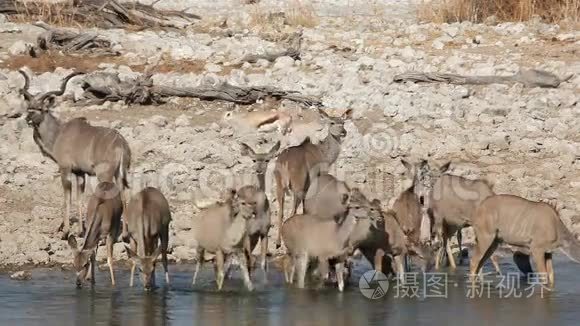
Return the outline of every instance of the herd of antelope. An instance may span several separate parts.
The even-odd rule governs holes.
[[[471,180],[448,173],[449,163],[435,170],[425,159],[415,164],[401,160],[414,183],[395,200],[392,209],[384,211],[379,199],[369,200],[359,189],[351,187],[327,172],[338,157],[346,131],[343,124],[350,116],[350,110],[340,117],[332,117],[319,109],[320,117],[328,129],[327,137],[315,145],[308,136],[301,144],[281,149],[279,141],[268,152],[256,153],[249,145],[241,144],[241,155],[252,158],[259,184],[225,190],[222,200],[201,209],[195,218],[196,263],[193,278],[195,284],[205,252],[213,254],[218,289],[222,288],[232,256],[238,258],[245,286],[252,291],[251,273],[256,263],[252,253],[260,242],[259,267],[267,272],[268,239],[271,225],[270,203],[265,191],[267,163],[275,159],[276,200],[278,205],[276,247],[284,244],[286,251],[283,261],[285,281],[293,284],[295,274],[299,288],[304,287],[306,274],[309,269],[324,281],[329,279],[330,271],[334,270],[339,290],[343,290],[347,277],[349,259],[357,249],[378,271],[400,276],[407,271],[408,256],[418,258],[424,271],[434,263],[437,270],[445,253],[451,268],[456,267],[449,239],[456,234],[461,249],[461,229],[470,226],[474,228],[476,242],[470,265],[470,275],[477,276],[487,258],[491,258],[497,271],[499,267],[494,251],[501,243],[512,246],[518,267],[524,272],[530,272],[530,255],[538,272],[547,274],[550,285],[554,283],[552,252],[559,247],[573,259],[580,259],[580,244],[562,222],[555,207],[547,203],[531,201],[514,195],[496,194],[486,180]],[[21,93],[28,104],[26,121],[33,129],[34,140],[42,152],[58,165],[64,192],[65,216],[59,230],[72,248],[78,286],[88,279],[93,283],[97,246],[105,240],[111,283],[115,284],[113,268],[113,244],[117,241],[127,242],[126,251],[132,262],[130,282],[132,287],[135,269],[138,264],[145,289],[154,287],[156,259],[161,256],[165,274],[165,282],[169,283],[167,255],[171,217],[170,204],[157,188],[147,187],[129,199],[127,177],[131,164],[131,150],[123,136],[115,130],[91,125],[84,117],[61,122],[49,111],[56,97],[64,94],[68,81],[81,73],[73,73],[64,79],[59,90],[33,96],[29,91],[29,76],[21,70],[25,83]],[[76,237],[70,231],[73,178],[75,183],[79,218],[78,233],[85,236],[82,247],[78,247]],[[96,177],[99,183],[87,203],[85,222],[82,199],[87,175]],[[290,217],[284,220],[285,193],[291,193],[293,198]],[[303,214],[297,213],[301,205]]]

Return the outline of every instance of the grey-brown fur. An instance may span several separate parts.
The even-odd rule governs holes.
[[[319,218],[328,219],[336,219],[343,215],[348,208],[344,199],[348,197],[350,190],[346,183],[338,180],[334,176],[324,173],[319,176],[315,177],[308,188],[304,205],[304,209],[305,213]]]
[[[491,255],[500,243],[505,243],[518,248],[525,252],[530,253],[533,259],[538,273],[547,273],[549,284],[553,285],[555,281],[552,258],[552,252],[559,247],[574,261],[580,262],[580,244],[574,236],[565,226],[561,220],[558,211],[548,203],[531,201],[514,195],[494,195],[484,200],[475,211],[472,221],[476,237],[476,244],[470,266],[471,276],[477,275],[486,259]]]
[[[326,138],[316,145],[312,143],[308,137],[299,145],[287,148],[279,154],[276,163],[274,174],[276,181],[276,198],[279,206],[278,213],[278,225],[281,226],[284,219],[284,203],[286,191],[291,191],[293,195],[293,204],[290,216],[295,215],[300,204],[304,204],[305,197],[311,180],[316,176],[320,175],[321,171],[326,171],[330,165],[334,163],[339,154],[342,140],[346,134],[344,127],[344,119],[349,118],[351,113],[349,109],[342,117],[336,118],[328,116],[324,111],[318,110],[328,126],[328,134]],[[280,232],[276,240],[277,247],[281,246]]]
[[[292,283],[295,269],[298,269],[298,287],[303,289],[307,265],[310,258],[316,258],[324,267],[329,258],[340,258],[335,265],[339,290],[342,291],[344,287],[344,263],[346,256],[352,249],[350,245],[351,236],[359,220],[369,217],[367,208],[354,201],[350,201],[348,211],[344,219],[338,223],[332,220],[325,220],[303,214],[291,216],[282,226],[281,231],[287,250],[287,255],[284,262],[285,278],[288,283]],[[326,273],[322,271],[324,278]]]
[[[373,208],[370,212],[370,218],[377,221],[377,227],[370,228],[370,232],[365,240],[359,243],[358,248],[369,262],[370,262],[374,269],[388,274],[391,273],[396,274],[403,278],[405,272],[404,261],[407,255],[417,256],[424,261],[423,269],[427,269],[429,265],[431,256],[429,248],[425,245],[421,243],[412,241],[405,233],[399,221],[405,219],[406,210],[398,212],[394,210],[382,211],[380,200],[374,199],[371,204]],[[387,260],[385,256],[390,256]]]
[[[123,206],[121,198],[113,183],[107,182],[101,182],[97,186],[94,192],[89,199],[87,206],[87,221],[89,226],[85,236],[83,246],[79,249],[74,235],[70,235],[68,239],[69,246],[73,252],[73,267],[76,272],[76,283],[79,288],[85,279],[90,279],[92,284],[94,284],[95,278],[94,272],[96,263],[96,254],[100,240],[105,240],[107,251],[107,263],[109,267],[111,283],[114,287],[115,281],[113,269],[113,246],[119,235],[121,227],[121,216],[123,212]]]
[[[255,203],[239,197],[236,191],[232,189],[228,191],[227,197],[224,202],[219,202],[202,209],[195,219],[194,237],[197,242],[197,253],[195,270],[192,283],[195,284],[197,276],[203,262],[205,251],[215,254],[216,277],[218,290],[222,289],[225,273],[224,265],[228,255],[237,255],[240,260],[240,266],[242,270],[245,285],[250,291],[254,289],[249,274],[248,264],[249,258],[243,247],[249,247],[249,240],[247,229],[247,223],[255,214]]]
[[[24,71],[19,71],[25,77],[25,84],[21,92],[27,101],[27,109],[28,113],[26,119],[29,125],[33,127],[33,138],[43,154],[58,164],[64,191],[64,199],[65,213],[61,227],[63,231],[63,238],[67,238],[70,230],[70,213],[72,202],[72,179],[76,178],[77,205],[79,209],[79,230],[82,235],[84,229],[81,196],[84,192],[86,175],[92,176],[96,175],[99,182],[114,182],[117,186],[123,200],[123,191],[128,188],[127,175],[131,160],[131,152],[126,140],[115,130],[108,128],[91,126],[85,118],[76,118],[64,123],[53,116],[49,109],[53,105],[55,96],[60,96],[64,93],[67,84],[70,79],[83,73],[76,72],[69,75],[64,79],[59,90],[33,96],[28,92],[29,84],[29,78]],[[127,230],[124,224],[123,231]]]
[[[260,265],[266,276],[267,268],[268,238],[268,233],[271,226],[271,219],[270,204],[265,192],[265,180],[268,164],[275,156],[280,147],[280,142],[277,142],[267,153],[257,153],[246,144],[241,144],[242,148],[242,155],[250,157],[254,163],[256,175],[260,186],[250,185],[244,186],[238,190],[238,196],[246,201],[255,203],[256,207],[255,216],[249,220],[247,224],[249,240],[249,245],[245,249],[250,260],[249,264],[252,269],[254,265],[254,256],[251,254],[257,245],[258,241],[261,243],[260,260]]]
[[[130,287],[134,284],[133,279],[136,266],[138,262],[141,270],[141,278],[145,289],[148,290],[155,286],[155,273],[156,261],[159,255],[161,255],[165,274],[165,282],[169,283],[167,252],[169,240],[169,225],[171,221],[171,213],[168,201],[165,197],[158,189],[151,187],[147,187],[134,196],[127,205],[127,211],[125,215],[130,243],[130,247],[126,248],[129,256],[133,261],[130,279]]]
[[[470,226],[472,217],[475,210],[483,200],[490,196],[494,195],[492,187],[486,180],[471,180],[463,177],[447,174],[443,174],[435,183],[430,198],[430,211],[432,215],[434,231],[442,242],[441,248],[439,248],[436,259],[436,267],[437,269],[444,249],[446,250],[447,256],[452,269],[457,267],[451,250],[450,239],[456,233],[458,237],[458,242],[461,252],[461,229]],[[496,256],[492,260],[497,272],[500,272]]]
[[[485,180],[471,180],[463,177],[447,174],[451,164],[449,161],[438,169],[433,169],[429,163],[424,160],[413,166],[413,165],[403,160],[402,162],[412,175],[414,180],[412,190],[423,203],[422,215],[428,212],[431,222],[431,232],[438,241],[435,245],[439,247],[435,260],[435,268],[439,269],[444,249],[450,265],[453,270],[457,267],[451,249],[450,238],[457,233],[458,242],[461,256],[461,229],[471,225],[471,218],[476,207],[486,198],[494,194],[491,185]],[[497,257],[493,256],[492,261],[498,273],[500,273]]]

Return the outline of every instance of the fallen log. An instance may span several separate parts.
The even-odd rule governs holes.
[[[44,51],[54,49],[67,53],[74,53],[100,55],[120,55],[120,53],[112,49],[110,41],[94,32],[88,32],[84,33],[78,32],[68,29],[58,28],[54,28],[43,22],[37,22],[33,24],[46,30],[46,31],[39,35],[37,39],[37,48]]]
[[[259,100],[269,97],[277,99],[287,99],[308,107],[313,106],[322,107],[322,102],[318,98],[302,95],[297,92],[285,91],[275,87],[266,86],[240,87],[225,83],[210,86],[204,85],[193,87],[177,87],[158,85],[153,85],[150,73],[146,73],[132,81],[121,81],[117,75],[106,73],[95,73],[85,77],[82,84],[86,100],[80,104],[101,104],[107,101],[123,101],[128,104],[158,104],[163,102],[163,98],[172,97],[190,97],[208,101],[219,100],[248,105],[255,103]]]
[[[517,74],[509,76],[465,76],[454,74],[426,73],[413,72],[396,75],[393,80],[396,82],[403,82],[407,81],[414,82],[427,82],[431,83],[438,82],[463,85],[475,85],[500,84],[521,83],[527,87],[533,87],[556,88],[562,83],[570,79],[572,74],[562,79],[555,75],[545,71],[533,69],[530,70],[522,69]]]
[[[64,3],[50,3],[39,1],[0,0],[0,13],[9,16],[18,16],[20,20],[29,20],[46,19],[49,23],[64,22],[106,28],[122,28],[133,26],[144,28],[160,27],[177,28],[183,28],[202,18],[200,16],[182,11],[154,9],[154,5],[158,2],[148,5],[137,2],[119,2],[115,0],[76,0]]]

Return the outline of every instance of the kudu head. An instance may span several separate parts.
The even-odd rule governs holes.
[[[247,199],[240,196],[235,189],[232,188],[227,190],[224,202],[227,204],[231,205],[231,214],[232,219],[234,218],[241,217],[246,220],[248,220],[255,217],[255,211],[256,203],[251,201],[251,199]]]
[[[427,272],[431,270],[435,263],[434,259],[434,255],[433,248],[427,244],[423,243],[416,243],[411,241],[406,237],[407,246],[407,250],[410,254],[415,256],[419,258],[422,262],[421,268],[423,272]]]
[[[250,157],[255,165],[255,170],[258,175],[265,175],[267,170],[268,164],[276,155],[280,147],[280,140],[267,152],[263,153],[256,153],[251,147],[244,143],[241,143],[241,155],[244,156]]]
[[[385,226],[385,222],[381,203],[379,199],[374,199],[370,204],[369,213],[369,217],[373,228],[380,230],[384,230]]]
[[[422,207],[426,210],[431,207],[430,198],[435,183],[438,178],[449,169],[451,162],[447,162],[438,169],[433,169],[429,164],[427,160],[422,160],[416,164],[412,164],[403,159],[401,161],[407,171],[408,177],[413,180],[412,188],[418,199]]]
[[[344,124],[345,120],[352,118],[352,109],[349,109],[344,112],[342,116],[338,117],[331,117],[325,112],[321,109],[318,109],[318,111],[323,120],[328,126],[328,133],[336,139],[339,140],[346,136],[346,129],[344,128]]]
[[[355,222],[358,222],[369,217],[370,204],[368,200],[364,195],[357,187],[351,189],[348,198],[344,198],[348,195],[343,195],[343,200],[347,200],[347,214],[354,218]]]
[[[29,125],[37,129],[43,122],[47,115],[50,115],[50,109],[54,106],[56,97],[64,94],[68,82],[71,78],[85,73],[81,72],[73,72],[63,79],[59,90],[33,95],[29,91],[30,83],[30,79],[24,70],[19,70],[19,73],[24,77],[25,83],[20,92],[26,101],[27,109],[27,113],[26,120]]]
[[[91,262],[91,256],[94,252],[94,248],[78,248],[77,242],[75,236],[71,235],[68,238],[68,243],[72,251],[73,255],[73,267],[76,273],[76,285],[80,288],[86,279],[89,274],[89,270]]]
[[[145,290],[150,291],[155,285],[155,273],[156,263],[157,259],[161,253],[161,248],[158,246],[154,252],[150,255],[140,256],[129,247],[125,246],[128,256],[131,259],[137,264],[139,269],[142,282]]]

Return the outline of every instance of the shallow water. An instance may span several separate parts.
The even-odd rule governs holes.
[[[425,297],[441,287],[425,286],[425,280],[432,278],[417,274],[417,285],[410,279],[405,287],[396,288],[396,282],[391,283],[386,295],[379,299],[366,299],[357,287],[360,275],[368,269],[368,265],[358,263],[349,287],[341,294],[334,287],[300,290],[285,286],[280,271],[271,268],[268,285],[264,283],[261,271],[255,274],[256,291],[250,293],[245,290],[237,272],[233,271],[233,279],[227,281],[223,292],[216,292],[212,268],[207,263],[196,286],[191,286],[191,266],[170,266],[172,281],[171,287],[162,286],[150,293],[144,293],[141,287],[129,288],[128,283],[128,271],[120,268],[116,268],[117,288],[110,288],[107,271],[97,271],[97,286],[75,289],[73,273],[44,270],[33,271],[33,280],[20,282],[10,280],[7,275],[0,275],[0,325],[231,325],[411,325],[577,325],[580,318],[580,286],[577,281],[580,267],[557,255],[555,261],[556,287],[553,292],[540,293],[540,286],[534,287],[534,293],[525,289],[529,286],[524,279],[516,290],[522,293],[523,298],[506,298],[507,293],[496,288],[481,292],[482,298],[470,298],[469,286],[465,282],[466,267],[462,265],[456,273],[448,274],[446,297]],[[506,273],[515,272],[514,266],[505,258],[501,268]],[[496,286],[502,280],[494,275],[485,278]],[[418,287],[417,297],[403,297],[405,293],[411,294]]]

